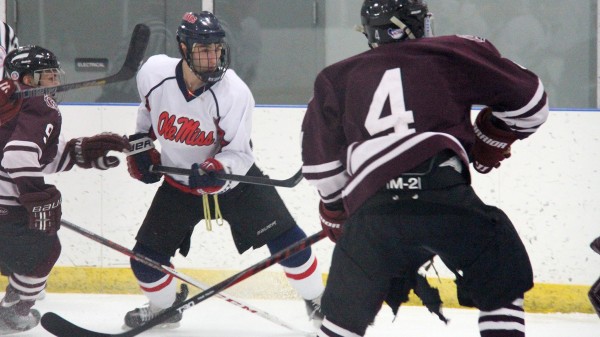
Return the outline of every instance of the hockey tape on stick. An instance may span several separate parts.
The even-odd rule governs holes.
[[[209,286],[184,274],[179,272],[168,266],[163,265],[158,262],[107,239],[72,223],[62,218],[61,225],[110,248],[115,250],[148,266],[179,279],[196,287],[202,290],[209,288]],[[256,308],[241,301],[233,298],[222,292],[215,295],[220,298],[249,312],[255,314],[292,331],[308,336],[312,336],[313,334],[294,327],[275,316]]]
[[[219,179],[239,182],[243,183],[261,185],[292,188],[299,184],[303,177],[302,175],[302,171],[300,168],[292,177],[281,180],[271,179],[266,177],[262,177],[239,175],[223,173],[213,173],[215,177]],[[179,168],[156,165],[150,165],[150,171],[154,173],[158,173],[176,175],[181,175],[188,176],[192,174],[192,170],[190,169]],[[199,169],[201,175],[206,173]]]
[[[150,30],[148,26],[144,24],[137,24],[133,31],[129,47],[123,66],[116,74],[103,78],[55,86],[33,88],[20,91],[14,93],[10,98],[27,98],[36,96],[51,95],[57,92],[61,92],[76,89],[94,86],[101,86],[106,84],[124,81],[131,79],[137,72],[143,59],[148,43],[150,35]]]
[[[70,337],[74,336],[83,337],[129,337],[136,336],[143,332],[148,330],[155,326],[160,324],[178,312],[182,312],[230,287],[255,274],[271,266],[284,260],[308,247],[327,236],[323,230],[294,244],[221,282],[198,294],[165,310],[149,321],[142,325],[124,332],[115,334],[96,332],[80,327],[52,312],[48,312],[43,315],[41,321],[42,326],[48,331],[56,336],[63,337]]]

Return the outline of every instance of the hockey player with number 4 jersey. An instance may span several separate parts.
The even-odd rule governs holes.
[[[427,5],[422,0],[365,0],[361,9],[362,27],[372,49],[329,66],[319,73],[314,83],[314,95],[308,106],[302,126],[303,176],[318,189],[321,199],[319,206],[322,226],[336,245],[322,304],[325,316],[318,337],[362,337],[385,301],[396,311],[410,289],[415,287],[416,272],[424,262],[436,255],[455,273],[459,304],[480,309],[479,328],[482,337],[525,337],[523,294],[533,286],[533,273],[527,252],[512,223],[500,209],[483,204],[470,185],[469,162],[480,173],[488,173],[509,157],[512,142],[529,137],[544,123],[548,115],[547,97],[541,81],[535,74],[503,57],[490,42],[483,38],[461,35],[432,37]],[[470,114],[473,105],[485,106],[472,124]]]
[[[266,245],[271,252],[277,252],[306,237],[289,212],[274,187],[245,184],[217,179],[210,173],[221,172],[253,176],[264,176],[255,163],[251,142],[252,114],[255,102],[249,89],[233,70],[228,68],[230,54],[224,31],[213,13],[204,11],[199,13],[186,12],[177,31],[177,40],[182,58],[172,58],[165,55],[151,56],[138,72],[137,83],[141,101],[138,111],[136,133],[129,138],[132,150],[127,157],[130,175],[146,184],[160,181],[161,175],[151,171],[149,166],[160,164],[167,166],[194,169],[191,176],[165,175],[137,235],[133,250],[165,265],[169,265],[176,252],[186,256],[190,247],[190,238],[197,223],[206,218],[209,225],[213,209],[217,220],[226,220],[229,224],[235,245],[239,253]],[[143,293],[149,298],[149,305],[129,311],[124,318],[126,327],[134,328],[143,324],[176,302],[185,299],[185,293],[176,294],[176,284],[173,278],[132,259],[131,266]],[[306,302],[310,317],[320,324],[319,300],[324,287],[315,255],[309,248],[281,262],[290,284]],[[177,325],[183,316],[179,313],[169,319],[166,325]],[[154,139],[160,144],[160,152],[154,148]]]

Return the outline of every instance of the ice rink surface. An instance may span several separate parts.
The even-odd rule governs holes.
[[[209,298],[184,312],[180,328],[172,329],[154,329],[144,332],[139,336],[190,337],[281,337],[303,336],[280,326],[218,298]],[[38,301],[36,307],[42,314],[49,311],[56,313],[78,325],[90,330],[107,333],[120,333],[125,312],[146,303],[145,297],[138,295],[59,294],[49,293],[44,300]],[[395,320],[389,308],[384,307],[375,321],[375,325],[367,330],[366,336],[399,337],[478,337],[477,318],[477,311],[464,309],[445,309],[444,314],[451,321],[447,326],[423,307],[403,306]],[[600,337],[600,317],[590,314],[526,314],[527,337]],[[257,300],[241,299],[246,303],[275,316],[298,329],[315,332],[308,320],[303,301],[297,300]],[[25,337],[37,337],[54,336],[39,326],[34,329],[14,336]]]

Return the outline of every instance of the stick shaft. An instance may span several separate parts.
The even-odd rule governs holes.
[[[140,326],[121,333],[111,334],[91,331],[78,326],[51,312],[45,314],[42,318],[42,326],[47,330],[57,336],[102,337],[131,337],[136,336],[144,332],[161,323],[178,312],[182,312],[232,286],[253,275],[273,265],[282,261],[317,242],[326,236],[325,232],[321,231],[304,239],[242,271],[234,275],[185,301],[167,309],[151,320]]]
[[[260,185],[283,187],[295,187],[302,179],[302,172],[300,168],[292,177],[283,180],[271,179],[267,177],[261,177],[241,175],[222,173],[214,173],[215,177],[224,180],[237,181],[237,182]],[[193,169],[188,169],[164,166],[160,165],[153,165],[149,168],[151,172],[166,174],[190,176],[193,172]],[[205,174],[201,169],[199,174]]]
[[[148,266],[158,270],[164,273],[175,277],[202,290],[209,288],[209,286],[182,273],[168,266],[163,265],[155,261],[144,255],[135,252],[125,247],[105,238],[72,223],[62,218],[61,225],[84,236],[115,250]],[[264,318],[274,323],[296,332],[307,334],[308,332],[296,328],[275,316],[264,311],[247,304],[224,293],[219,293],[216,296],[240,308]]]

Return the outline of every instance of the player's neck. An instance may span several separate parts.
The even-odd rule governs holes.
[[[191,70],[187,64],[184,64],[184,69],[183,73],[184,81],[188,90],[189,91],[193,92],[202,87],[206,84]]]

